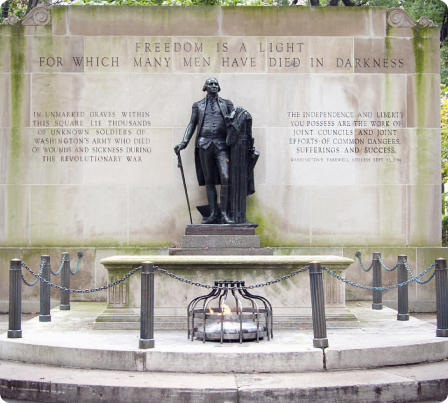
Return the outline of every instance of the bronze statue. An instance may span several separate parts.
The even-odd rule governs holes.
[[[254,150],[251,132],[251,118],[248,112],[239,107],[235,109],[232,102],[219,97],[220,86],[216,78],[208,78],[205,83],[203,89],[208,94],[205,98],[193,104],[191,118],[182,141],[174,149],[177,155],[181,150],[186,148],[195,131],[197,132],[195,144],[195,158],[197,178],[200,186],[205,186],[209,208],[209,215],[203,219],[203,224],[233,224],[245,222],[246,196],[254,192],[253,179],[253,169],[259,154]],[[221,207],[221,215],[218,214],[218,207],[216,185],[221,185],[220,197]]]

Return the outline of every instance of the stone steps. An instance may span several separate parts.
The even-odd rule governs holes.
[[[155,348],[144,350],[138,348],[140,335],[138,330],[92,330],[93,322],[105,304],[73,303],[71,311],[52,310],[52,322],[39,322],[37,317],[22,324],[23,335],[22,339],[8,339],[5,334],[0,335],[0,395],[7,398],[54,402],[87,403],[106,402],[179,402],[183,403],[316,402],[397,403],[430,400],[442,400],[446,397],[448,377],[448,338],[436,337],[436,326],[411,317],[407,322],[396,321],[396,311],[385,308],[379,312],[371,309],[371,303],[350,304],[350,310],[359,318],[360,328],[328,330],[329,347],[324,350],[313,347],[313,332],[309,330],[286,329],[274,331],[274,338],[269,341],[238,343],[205,343],[187,340],[186,332],[175,330],[157,330],[154,335]]]
[[[183,403],[261,403],[288,402],[315,403],[335,402],[362,403],[398,403],[434,400],[441,401],[446,398],[448,391],[448,361],[419,365],[390,367],[378,369],[324,372],[271,374],[261,373],[196,374],[174,373],[143,373],[123,371],[90,370],[0,361],[0,395],[4,398],[33,400],[46,402],[95,403],[103,402],[112,403],[144,402]]]

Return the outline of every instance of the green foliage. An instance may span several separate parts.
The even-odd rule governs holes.
[[[443,84],[442,83],[441,94],[441,135],[442,157],[442,179],[443,183],[448,182],[448,86]]]
[[[272,0],[265,1],[259,0],[77,0],[69,2],[72,5],[130,5],[135,6],[156,5],[179,6],[219,5],[224,6],[255,6],[272,5],[277,4]],[[10,7],[9,14],[14,14],[21,19],[23,18],[27,9],[27,0],[10,0]],[[52,3],[57,5],[57,1]]]
[[[442,216],[442,247],[448,247],[448,216]]]
[[[371,6],[382,7],[393,8],[397,7],[401,7],[404,5],[405,1],[395,0],[354,0],[357,5]]]
[[[71,4],[76,5],[139,5],[137,6],[152,5],[177,6],[200,6],[204,5],[209,6],[259,6],[266,5],[260,0],[76,0]]]
[[[407,0],[403,2],[403,7],[405,11],[409,14],[411,18],[417,21],[420,17],[425,16],[432,20],[434,23],[440,27],[442,26],[444,13],[447,7],[446,4],[441,1],[437,0]]]
[[[442,157],[442,183],[448,183],[448,86],[443,84],[442,83],[441,92],[441,139]],[[448,246],[448,215],[442,215],[442,246]],[[442,193],[442,212],[448,213],[448,193]]]
[[[9,3],[9,15],[13,14],[17,16],[20,20],[23,18],[26,12],[28,5],[28,1],[26,0],[10,0]],[[0,23],[4,19],[0,17]]]
[[[288,0],[190,0],[78,0],[72,1],[68,0],[68,4],[81,5],[168,5],[192,6],[203,5],[242,6],[264,6],[287,5],[291,2]],[[433,20],[437,25],[441,26],[443,21],[443,14],[446,6],[441,0],[351,0],[355,5],[376,6],[380,6],[389,8],[398,7],[404,8],[414,20],[418,20],[423,15]],[[10,0],[10,14],[14,14],[22,19],[27,9],[27,0]],[[320,0],[321,7],[328,5],[328,0]],[[310,0],[303,1],[299,0],[299,4],[303,3],[310,6]],[[56,4],[61,0],[57,0],[52,3]],[[339,6],[343,6],[341,0]]]
[[[352,0],[356,5],[389,7],[389,9],[397,7],[403,8],[408,13],[412,19],[416,21],[423,16],[425,16],[432,20],[435,24],[442,27],[444,12],[447,6],[441,0]]]
[[[445,40],[440,49],[440,65],[441,83],[445,85],[448,85],[448,42]]]

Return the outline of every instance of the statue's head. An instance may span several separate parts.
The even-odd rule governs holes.
[[[208,94],[213,93],[215,94],[219,92],[220,91],[220,87],[218,82],[216,78],[215,78],[212,77],[207,79],[203,87],[203,91],[207,91]]]

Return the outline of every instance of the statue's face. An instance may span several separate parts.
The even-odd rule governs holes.
[[[219,84],[217,80],[213,78],[208,80],[207,81],[205,85],[208,94],[217,94],[219,91]]]

